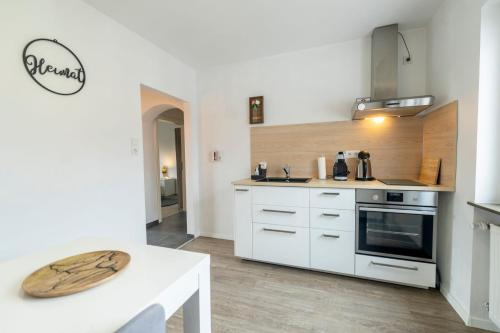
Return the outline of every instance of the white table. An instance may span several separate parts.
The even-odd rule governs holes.
[[[164,307],[167,319],[183,305],[184,331],[191,333],[198,332],[209,333],[211,329],[210,292],[210,255],[144,245],[139,245],[106,239],[83,239],[65,245],[31,255],[0,263],[0,332],[66,332],[104,332],[109,333],[115,331],[138,313],[151,304],[158,303]],[[22,280],[36,269],[58,259],[84,252],[109,249],[127,251],[131,256],[131,261],[124,271],[111,280],[97,287],[69,296],[43,299],[26,296],[21,288]]]

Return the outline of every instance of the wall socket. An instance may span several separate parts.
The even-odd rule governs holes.
[[[347,150],[349,151],[344,151],[344,156],[346,159],[353,158],[358,158],[359,150]]]

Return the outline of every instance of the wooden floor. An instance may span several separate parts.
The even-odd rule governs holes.
[[[315,272],[241,260],[233,256],[233,242],[208,238],[199,238],[184,246],[184,250],[207,253],[211,254],[212,325],[214,333],[225,332],[256,332],[260,333],[275,332],[293,333],[298,332],[345,332],[349,333],[374,332],[380,333],[391,332],[426,332],[487,332],[467,327],[437,290],[424,290],[323,273]],[[182,311],[178,311],[168,322],[168,333],[182,332]]]

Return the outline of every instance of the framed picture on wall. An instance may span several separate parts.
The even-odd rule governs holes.
[[[262,96],[257,96],[255,97],[250,97],[249,100],[249,118],[250,124],[260,124],[264,123],[264,97]]]

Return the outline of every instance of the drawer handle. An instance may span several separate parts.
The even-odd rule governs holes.
[[[333,217],[340,217],[340,214],[323,213],[322,213],[322,216]]]
[[[277,210],[271,209],[262,209],[262,211],[267,212],[279,213],[292,214],[296,214],[296,211]]]
[[[418,267],[414,266],[415,267],[411,267],[396,265],[388,264],[371,261],[370,263],[373,265],[378,266],[382,266],[391,268],[395,268],[409,270],[418,271]]]
[[[333,238],[337,239],[341,237],[338,235],[323,234],[322,237],[329,238]]]
[[[250,190],[248,189],[236,189],[236,191],[243,192],[247,192]]]
[[[322,195],[326,195],[337,196],[341,194],[337,192],[336,192],[322,192]]]
[[[292,231],[276,229],[264,228],[261,230],[266,231],[275,232],[291,234],[296,234],[296,231]]]

